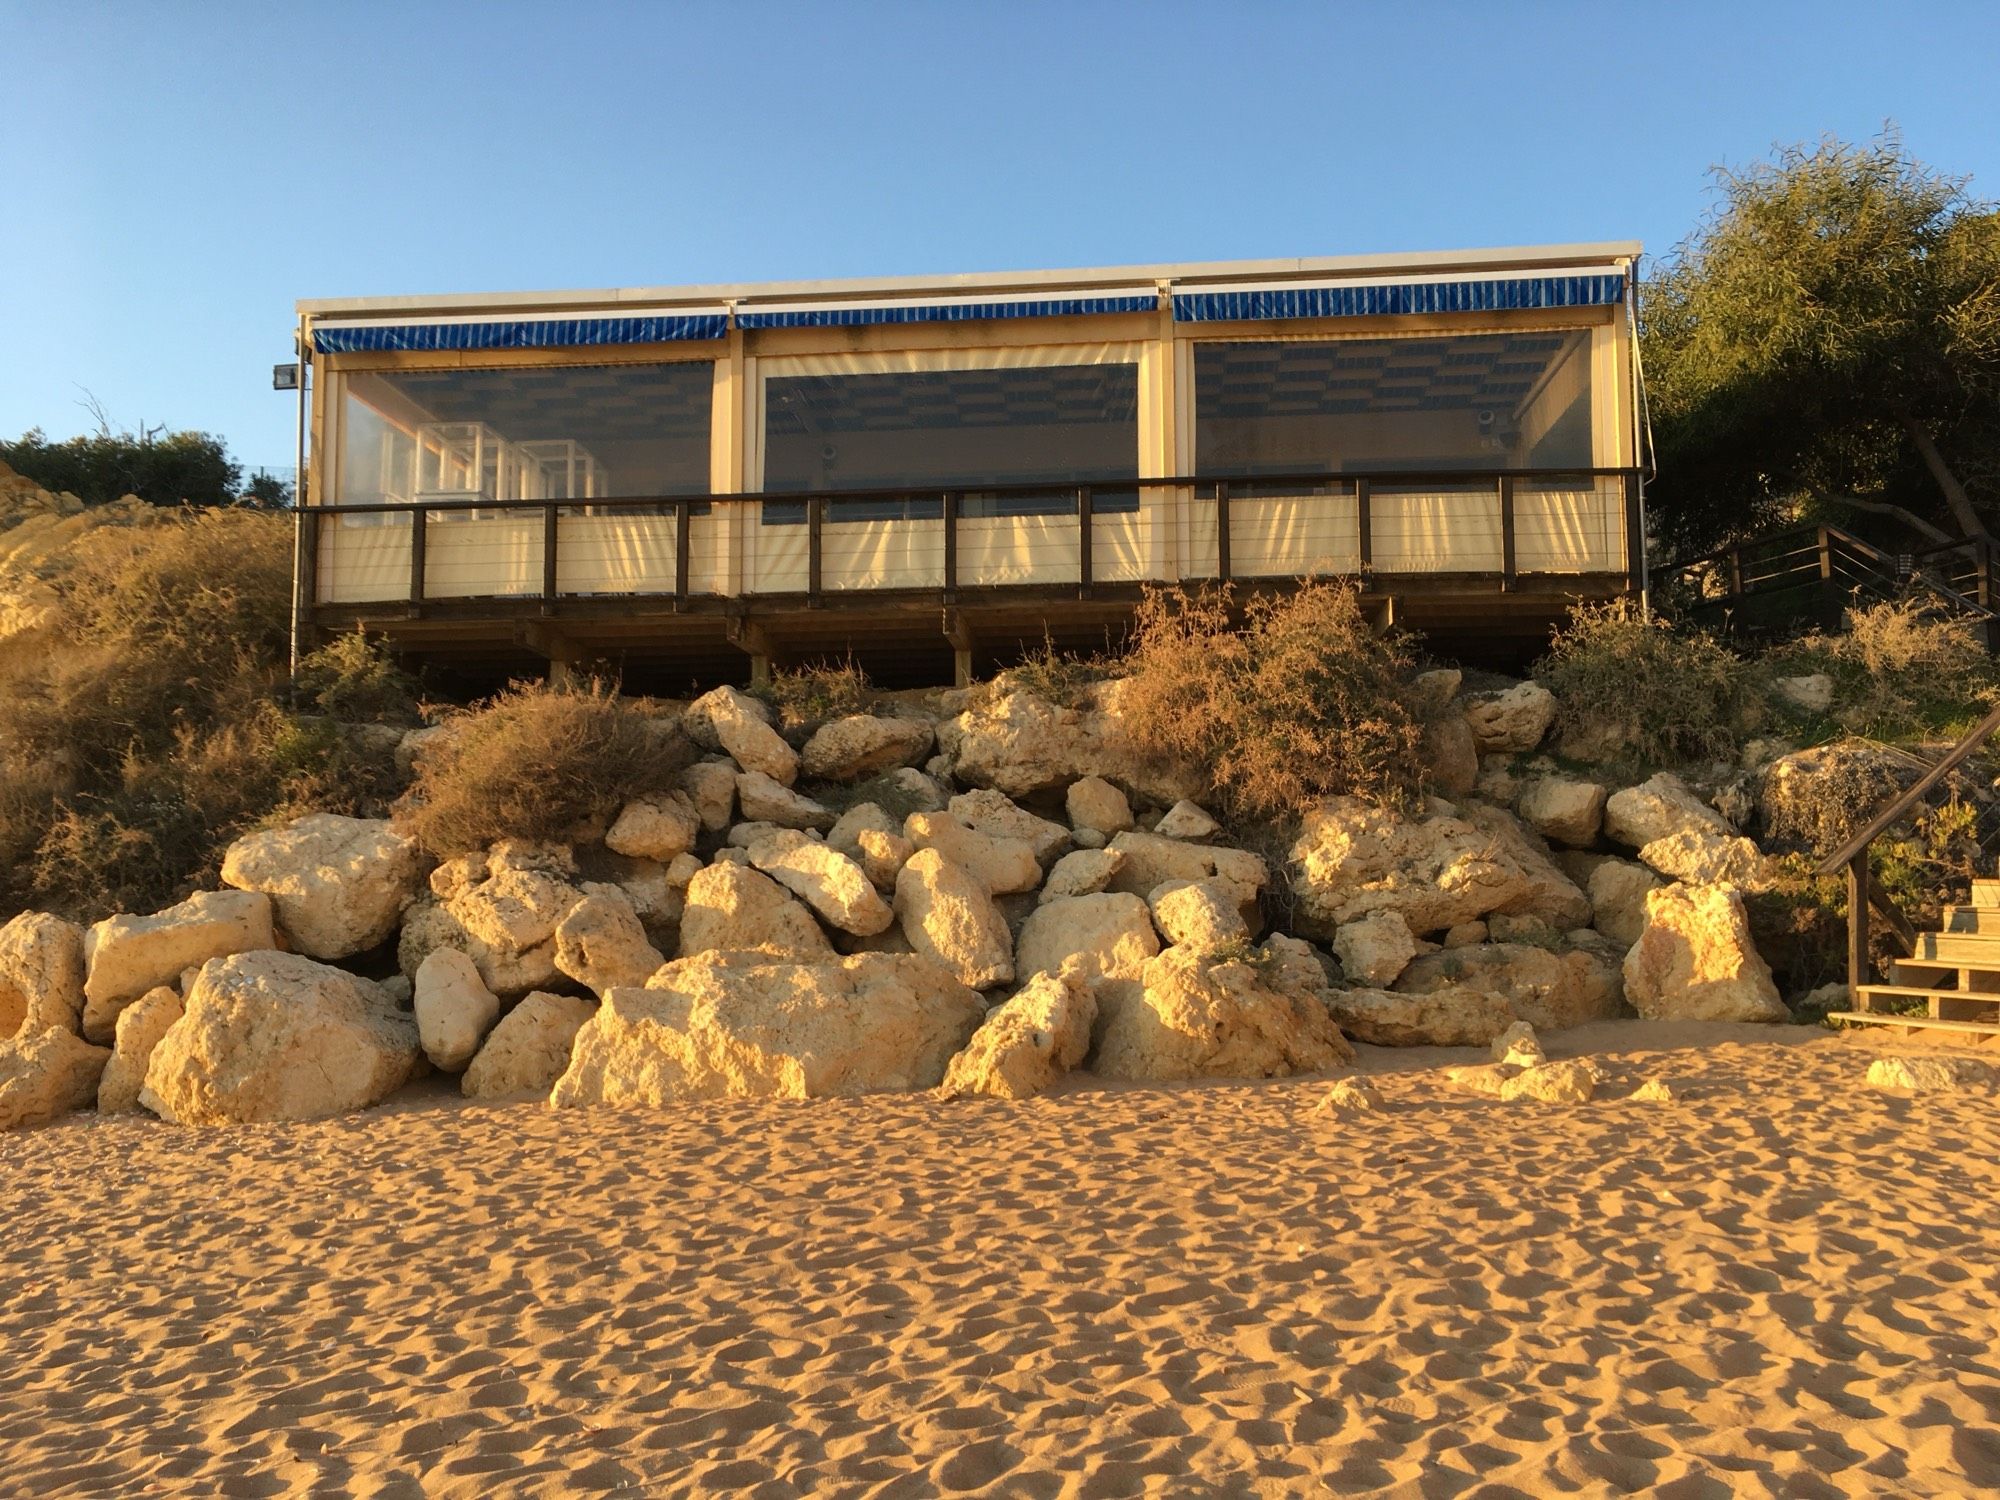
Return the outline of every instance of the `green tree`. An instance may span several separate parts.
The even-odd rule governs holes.
[[[101,416],[97,432],[51,443],[40,429],[30,430],[15,442],[0,441],[0,461],[50,492],[71,492],[88,503],[102,504],[131,493],[155,505],[234,504],[241,491],[241,467],[229,455],[224,441],[215,435],[190,431],[173,433],[116,431]]]
[[[1933,539],[1991,538],[2000,456],[2000,212],[1968,195],[1968,180],[1943,176],[1909,157],[1892,131],[1862,146],[1830,140],[1790,148],[1740,173],[1717,168],[1721,201],[1643,289],[1640,324],[1661,472],[1651,491],[1662,536],[1681,551],[1696,551],[1788,519],[1852,522],[1857,512],[1891,516]]]

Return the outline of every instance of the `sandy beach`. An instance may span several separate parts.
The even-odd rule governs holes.
[[[1686,1091],[1674,1103],[1508,1104],[1447,1093],[1435,1069],[1470,1052],[1363,1050],[1387,1107],[1376,1115],[1315,1113],[1325,1081],[1108,1090],[1086,1077],[1032,1103],[941,1102],[928,1096],[698,1106],[655,1115],[464,1104],[437,1081],[378,1111],[321,1124],[196,1131],[89,1115],[1,1138],[0,1489],[19,1495],[1019,1494],[1770,1495],[1958,1495],[2000,1483],[2000,1120],[1983,1092],[1905,1100],[1861,1086],[1869,1058],[1908,1044],[1804,1029],[1607,1023],[1552,1037],[1551,1055],[1602,1054],[1614,1097],[1657,1075]]]

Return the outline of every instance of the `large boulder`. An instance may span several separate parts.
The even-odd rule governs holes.
[[[757,953],[711,953],[667,965],[643,988],[614,990],[576,1037],[570,1066],[554,1087],[550,1101],[559,1108],[592,1105],[655,1107],[686,1100],[729,1098],[807,1098],[935,1088],[984,1015],[980,997],[931,960],[920,955],[869,953],[808,963]]]
[[[696,699],[687,709],[682,721],[690,736],[705,749],[719,749],[730,756],[743,771],[760,773],[789,788],[798,777],[799,757],[771,724],[771,710],[759,700],[733,687],[722,686]]]
[[[1748,837],[1720,837],[1693,829],[1650,842],[1638,850],[1640,861],[1669,878],[1691,884],[1729,883],[1751,891],[1767,889],[1775,879],[1773,863]]]
[[[263,892],[271,898],[275,920],[295,951],[332,962],[378,947],[395,933],[404,910],[417,895],[425,863],[417,842],[395,832],[387,821],[317,813],[303,816],[281,828],[246,835],[228,846],[221,868],[223,882],[240,890]]]
[[[1557,776],[1542,776],[1529,782],[1514,805],[1521,819],[1543,837],[1571,847],[1588,848],[1599,837],[1608,790],[1600,784]]]
[[[1556,718],[1558,705],[1553,693],[1531,680],[1502,691],[1471,694],[1464,699],[1464,715],[1482,754],[1528,752],[1538,747]]]
[[[681,925],[679,957],[686,958],[705,952],[761,949],[808,958],[831,956],[832,945],[807,908],[767,876],[745,865],[719,862],[700,871],[689,884]]]
[[[686,792],[676,791],[639,798],[623,808],[605,835],[605,846],[619,854],[666,864],[693,849],[703,826],[702,816]]]
[[[85,943],[83,931],[74,925],[48,913],[20,913],[0,929],[0,1041],[52,1029],[80,1033],[85,1002]]]
[[[1199,881],[1218,878],[1234,883],[1243,905],[1251,907],[1269,880],[1268,868],[1260,856],[1240,849],[1191,843],[1147,832],[1129,831],[1117,834],[1107,847],[1122,856],[1123,863],[1110,888],[1146,897],[1167,881]]]
[[[865,869],[840,851],[795,831],[785,830],[752,844],[749,851],[753,867],[766,874],[800,898],[833,928],[860,936],[871,936],[887,929],[895,921],[894,911],[878,892]]]
[[[842,812],[825,835],[825,844],[857,862],[861,862],[860,834],[870,830],[901,837],[902,821],[892,816],[879,803],[864,801],[856,803]]]
[[[1453,986],[1419,994],[1368,989],[1331,990],[1328,1001],[1330,1012],[1346,1034],[1362,1042],[1385,1046],[1488,1046],[1518,1019],[1503,996],[1464,986]]]
[[[801,761],[805,776],[815,780],[843,782],[855,781],[895,768],[920,764],[929,753],[934,739],[932,725],[921,719],[880,717],[863,714],[834,719],[818,728],[804,745]]]
[[[710,833],[722,833],[735,819],[737,768],[733,762],[719,759],[696,761],[681,773],[681,786],[697,813],[703,829]]]
[[[1662,884],[1661,880],[1643,865],[1608,857],[1596,865],[1588,875],[1587,890],[1593,909],[1593,925],[1600,934],[1627,948],[1637,940],[1644,925],[1646,896]]]
[[[124,1009],[118,1018],[111,1055],[98,1083],[96,1103],[100,1114],[130,1113],[140,1108],[139,1101],[151,1055],[166,1032],[185,1012],[179,990],[165,986],[152,990]]]
[[[1151,747],[1135,743],[1119,705],[1129,689],[1124,681],[1093,684],[1078,707],[1059,706],[1029,690],[998,683],[992,693],[978,695],[962,713],[938,726],[938,745],[952,775],[960,784],[992,788],[1018,800],[1040,792],[1060,790],[1085,777],[1099,776],[1165,805],[1199,793],[1198,779],[1182,768],[1164,764]]]
[[[271,899],[260,892],[232,891],[198,893],[182,903],[150,916],[116,915],[94,924],[85,939],[86,976],[82,1029],[85,1039],[104,1045],[114,1040],[117,1016],[125,1005],[158,986],[176,983],[184,971],[219,957],[276,947]]]
[[[1660,772],[1639,786],[1625,788],[1608,796],[1602,828],[1607,838],[1635,849],[1683,833],[1702,833],[1726,840],[1737,833],[1727,820],[1671,773]]]
[[[557,981],[555,929],[583,894],[571,881],[575,866],[567,851],[504,842],[483,853],[470,854],[441,864],[431,875],[432,900],[419,902],[407,913],[399,943],[399,963],[404,974],[413,977],[428,953],[445,946],[466,952],[476,963],[483,983],[499,996],[517,996]]]
[[[1644,926],[1624,961],[1625,996],[1644,1019],[1657,1020],[1780,1022],[1790,1019],[1767,966],[1754,947],[1741,894],[1734,887],[1673,884],[1653,891],[1646,896]]]
[[[213,960],[203,965],[189,990],[183,1016],[169,1028],[152,1052],[140,1102],[163,1118],[192,1126],[326,1118],[379,1103],[409,1078],[420,1060],[416,1022],[377,984],[296,954],[251,951]]]
[[[431,1064],[449,1073],[463,1069],[475,1054],[501,1011],[499,999],[486,987],[473,960],[462,951],[446,948],[430,953],[413,978],[413,1011],[421,1047]]]
[[[1252,935],[1242,913],[1238,890],[1231,882],[1212,879],[1188,882],[1170,881],[1155,889],[1148,902],[1157,928],[1168,944],[1205,953],[1248,944]]]
[[[65,1113],[89,1107],[95,1100],[100,1077],[111,1055],[107,1049],[91,1045],[66,1028],[54,1027],[0,1043],[0,1131],[41,1123]]]
[[[1472,793],[1479,779],[1480,765],[1478,742],[1470,725],[1462,713],[1448,711],[1424,721],[1419,757],[1429,787],[1447,797],[1462,797]]]
[[[575,1036],[596,1012],[596,1004],[582,997],[536,992],[527,995],[494,1026],[462,1075],[461,1092],[468,1098],[496,1099],[519,1095],[546,1096],[569,1065]]]
[[[1177,802],[1162,815],[1151,831],[1161,837],[1185,840],[1201,840],[1212,836],[1220,831],[1220,824],[1207,811],[1191,800],[1183,799]]]
[[[986,1017],[964,1050],[951,1060],[941,1090],[950,1098],[980,1095],[1020,1100],[1042,1094],[1062,1075],[1080,1066],[1089,1050],[1097,1006],[1092,990],[1078,967],[1073,966],[1058,974],[1040,973]]]
[[[946,810],[974,830],[991,838],[1018,840],[1029,844],[1039,864],[1047,867],[1072,847],[1073,837],[1071,830],[1060,823],[1043,818],[1020,807],[1002,793],[989,789],[977,789],[952,796]]]
[[[991,895],[1003,895],[1033,890],[1041,879],[1042,871],[1033,846],[1027,840],[982,832],[949,811],[939,812],[913,812],[905,821],[903,833],[918,850],[933,850],[977,879]]]
[[[741,772],[736,781],[737,796],[740,815],[746,821],[768,823],[780,827],[825,831],[836,823],[836,816],[821,804],[797,792],[762,771]]]
[[[1055,862],[1036,897],[1040,905],[1068,897],[1093,894],[1106,890],[1126,863],[1123,851],[1104,849],[1076,849]]]
[[[1094,830],[1108,837],[1136,827],[1135,818],[1125,793],[1112,783],[1099,776],[1087,776],[1069,785],[1065,795],[1066,811],[1073,828]]]
[[[1146,963],[1159,953],[1160,945],[1146,901],[1128,893],[1109,892],[1055,900],[1039,907],[1024,920],[1016,946],[1016,967],[1021,976],[1062,972],[1073,960],[1086,981],[1099,985],[1100,1008],[1109,1011],[1135,990]]]
[[[1411,819],[1358,797],[1330,798],[1308,812],[1292,851],[1297,931],[1330,941],[1341,927],[1379,911],[1396,911],[1417,936],[1437,932],[1495,913],[1541,915],[1560,931],[1589,921],[1588,900],[1512,818],[1497,808],[1468,808],[1463,815],[1435,803],[1427,816]]]
[[[1329,944],[1346,978],[1362,986],[1385,986],[1393,983],[1417,954],[1417,942],[1401,913],[1387,908],[1373,911],[1360,919],[1337,928]]]
[[[1139,995],[1116,1007],[1101,1032],[1094,1067],[1108,1077],[1162,1081],[1203,1077],[1260,1078],[1323,1071],[1352,1060],[1354,1053],[1328,1011],[1324,976],[1309,949],[1293,940],[1275,936],[1258,960],[1209,954],[1182,947],[1169,948],[1145,964]]]
[[[934,848],[922,848],[913,854],[896,877],[894,907],[903,933],[916,953],[929,957],[969,988],[984,989],[1013,981],[1016,973],[1012,936],[1005,917],[994,903],[987,883]]]
[[[564,916],[555,931],[557,969],[600,995],[615,987],[641,984],[667,960],[650,942],[645,928],[631,902],[616,885],[595,885]]]
[[[1619,972],[1587,949],[1558,953],[1529,944],[1500,943],[1427,954],[1412,961],[1394,987],[1402,993],[1425,994],[1462,987],[1500,996],[1517,1016],[1539,1030],[1555,1030],[1613,1018],[1624,1013]]]

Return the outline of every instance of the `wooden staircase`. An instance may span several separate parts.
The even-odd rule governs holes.
[[[1969,904],[1945,907],[1941,931],[1917,934],[1910,957],[1892,961],[1890,984],[1861,983],[1854,986],[1855,1009],[1835,1013],[1835,1018],[1850,1022],[2000,1037],[2000,879],[1974,880]],[[1923,1004],[1921,1015],[1909,1009],[1913,1001]]]

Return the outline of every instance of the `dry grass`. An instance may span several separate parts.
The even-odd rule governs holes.
[[[1413,659],[1404,641],[1376,634],[1362,614],[1353,588],[1314,580],[1289,595],[1255,595],[1238,614],[1227,591],[1150,591],[1138,612],[1131,651],[1122,666],[1133,680],[1124,699],[1135,741],[1201,770],[1219,806],[1234,819],[1283,819],[1330,795],[1354,794],[1396,805],[1419,791],[1421,726],[1404,694]]]
[[[1592,759],[1658,766],[1733,754],[1742,730],[1746,700],[1744,663],[1731,651],[1705,632],[1677,630],[1661,617],[1645,618],[1630,600],[1574,607],[1567,625],[1555,635],[1549,652],[1533,667],[1533,676],[1555,693],[1561,705],[1561,740],[1566,751]]]
[[[1887,740],[1917,739],[1963,732],[2000,698],[2000,668],[1971,621],[1946,616],[1925,600],[1913,599],[1851,608],[1841,634],[1814,633],[1766,654],[1762,666],[1772,677],[1824,673],[1834,679],[1836,700],[1833,719],[1847,731]]]
[[[684,740],[661,732],[659,723],[601,684],[573,692],[521,683],[477,708],[446,721],[450,729],[419,758],[410,790],[396,811],[399,823],[435,855],[449,857],[486,847],[502,838],[561,843],[612,816],[630,799],[670,789],[692,757]]]
[[[749,692],[775,709],[782,732],[805,732],[832,719],[871,712],[882,696],[859,666],[850,660],[837,664],[819,664],[774,672],[769,682],[752,686]]]

